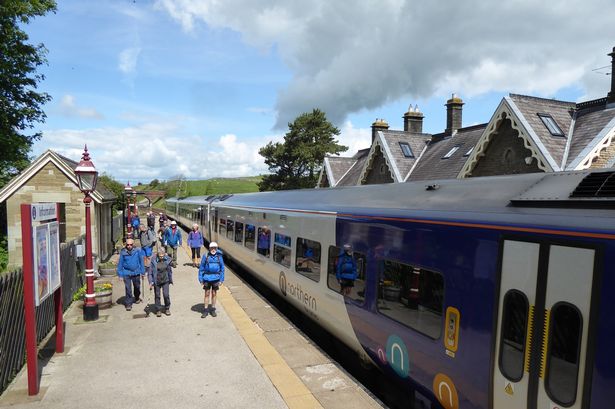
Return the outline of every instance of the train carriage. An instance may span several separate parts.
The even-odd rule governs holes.
[[[199,221],[207,238],[218,242],[224,252],[306,314],[383,371],[387,376],[420,398],[445,408],[611,408],[609,393],[614,386],[615,364],[608,351],[615,327],[612,296],[615,249],[615,175],[613,171],[521,175],[328,189],[271,192],[169,201],[184,223]],[[350,293],[342,294],[335,276],[335,266],[343,245],[351,245],[359,274]]]

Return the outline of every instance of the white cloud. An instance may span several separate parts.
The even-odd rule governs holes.
[[[78,117],[92,119],[104,119],[103,115],[94,108],[86,108],[77,106],[74,95],[66,94],[61,98],[59,105],[59,114],[69,117]]]
[[[371,144],[371,128],[354,128],[353,124],[349,121],[346,121],[340,129],[340,134],[338,139],[339,143],[350,148],[339,156],[352,156],[357,153],[357,151],[361,149],[370,148]]]
[[[140,181],[145,182],[155,178],[165,180],[180,174],[189,179],[205,179],[213,177],[228,177],[251,176],[268,172],[262,157],[258,153],[258,149],[266,144],[272,137],[265,137],[242,141],[234,135],[223,135],[217,139],[194,136],[181,135],[181,129],[169,123],[150,123],[137,126],[122,128],[107,127],[75,130],[71,129],[45,130],[42,141],[35,143],[34,152],[40,154],[39,150],[50,149],[75,160],[79,159],[86,143],[97,170],[111,175],[118,180],[136,182]]]
[[[132,48],[127,48],[121,51],[118,57],[118,66],[119,70],[126,74],[131,74],[135,73],[139,55],[141,51],[141,47],[130,47]]]
[[[331,120],[339,124],[351,113],[375,108],[400,98],[426,98],[435,94],[446,96],[453,92],[476,95],[492,91],[528,93],[548,96],[565,87],[576,86],[584,89],[589,97],[605,96],[609,87],[608,78],[597,87],[597,74],[587,75],[594,68],[608,64],[610,60],[605,54],[610,51],[615,33],[615,9],[609,0],[569,0],[557,3],[522,0],[511,2],[495,2],[484,0],[469,0],[461,2],[438,2],[423,0],[368,0],[359,2],[347,0],[309,0],[302,2],[275,0],[250,1],[246,0],[157,0],[157,7],[166,11],[188,31],[201,21],[213,28],[226,28],[239,32],[246,43],[264,50],[274,49],[294,74],[288,87],[280,91],[277,101],[277,126],[283,128],[299,114],[317,107],[325,111]]]

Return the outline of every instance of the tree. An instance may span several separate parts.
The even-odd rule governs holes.
[[[283,143],[269,143],[259,150],[259,154],[265,158],[265,162],[272,174],[264,176],[262,181],[258,184],[260,191],[273,190],[282,190],[314,187],[317,182],[317,177],[326,154],[338,154],[345,151],[349,148],[339,144],[334,137],[340,135],[340,130],[328,121],[324,112],[315,109],[310,113],[304,113],[297,117],[289,126],[289,130],[285,135]]]
[[[116,197],[113,207],[116,211],[120,211],[124,210],[125,205],[124,200],[124,185],[117,181],[111,176],[103,173],[103,174],[99,176],[97,184],[102,184],[106,188],[114,193]]]
[[[46,50],[43,44],[33,45],[27,43],[29,37],[22,29],[23,25],[28,24],[32,18],[44,15],[49,12],[55,12],[56,4],[54,0],[12,0],[0,2],[0,187],[4,185],[16,174],[29,165],[28,155],[33,142],[41,137],[41,132],[30,133],[36,122],[43,122],[46,117],[41,106],[52,98],[48,94],[36,91],[38,83],[44,80],[44,75],[36,72],[36,68],[46,63]]]

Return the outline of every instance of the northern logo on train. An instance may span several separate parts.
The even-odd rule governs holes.
[[[283,295],[286,296],[287,292],[287,282],[285,274],[283,271],[281,271],[279,277],[279,287]]]

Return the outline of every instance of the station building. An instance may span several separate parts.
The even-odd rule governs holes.
[[[79,190],[77,177],[74,171],[78,163],[51,150],[47,150],[32,162],[28,167],[15,177],[0,190],[0,204],[6,207],[6,224],[8,240],[9,264],[7,269],[12,270],[22,266],[22,245],[20,205],[41,202],[53,202],[60,203],[60,242],[67,242],[85,235],[85,206],[83,202],[84,194]],[[117,197],[100,183],[92,194],[91,216],[92,224],[92,252],[97,254],[99,259],[105,260],[112,254],[114,247],[112,227],[113,211],[112,206]]]
[[[318,188],[385,183],[400,183],[413,181],[542,172],[553,172],[615,167],[615,75],[611,75],[611,88],[606,97],[580,103],[513,94],[503,98],[487,123],[466,127],[462,126],[463,101],[455,93],[446,103],[446,128],[442,133],[432,134],[422,132],[424,115],[412,105],[403,116],[404,130],[389,130],[389,124],[383,119],[377,119],[372,125],[372,142],[370,147],[359,151],[352,157],[326,156],[317,184]],[[612,53],[612,72],[615,73],[615,47]]]

